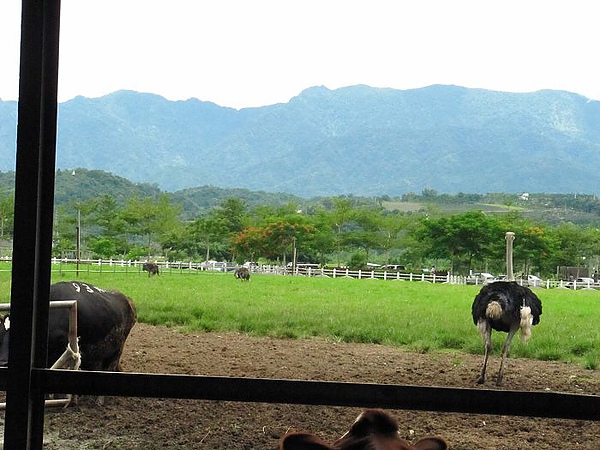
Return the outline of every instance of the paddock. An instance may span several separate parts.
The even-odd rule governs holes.
[[[43,321],[38,319],[48,316],[44,291],[50,282],[47,269],[52,241],[52,221],[54,170],[56,135],[60,1],[39,2],[23,1],[22,36],[21,47],[22,55],[19,86],[19,102],[15,196],[14,272],[20,281],[11,285],[11,298],[17,298],[12,311],[17,332],[12,341],[11,354],[14,363],[6,373],[2,372],[1,380],[9,395],[5,420],[6,439],[5,446],[16,448],[41,448],[44,431],[48,433],[54,428],[51,422],[45,430],[42,421],[52,422],[52,417],[43,414],[43,394],[70,378],[75,382],[93,378],[81,375],[78,371],[64,371],[64,379],[55,372],[33,367],[45,345],[35,347],[35,338],[42,335]],[[172,436],[187,436],[197,423],[184,406],[185,426],[183,432],[174,434],[170,423],[156,421],[156,427],[160,429],[160,437],[147,430],[143,433],[149,441],[138,443],[117,442],[114,433],[102,448],[156,448],[156,442],[173,443]],[[211,429],[201,439],[187,446],[185,442],[177,447],[198,448],[206,442],[207,448],[272,448],[260,444],[226,441],[224,447],[222,438],[216,441],[220,445],[208,445]],[[101,432],[103,423],[96,417],[93,423],[84,423],[84,417],[70,417],[77,428],[85,433],[81,439],[74,438],[78,448],[85,448],[83,438]],[[123,422],[137,415],[120,409],[111,414],[108,409],[101,412],[103,419],[111,419],[128,437],[134,433],[127,433],[138,422],[123,427]],[[214,408],[208,408],[204,417],[211,417],[214,429],[225,429],[225,437],[238,435],[239,426],[223,425],[223,414],[215,414]],[[111,379],[125,381],[126,377],[113,376],[97,378],[99,393],[116,392]],[[156,391],[163,393],[174,386],[168,384],[174,379],[154,376]],[[174,417],[173,408],[164,408],[165,402],[150,405],[167,413],[167,417]],[[571,446],[580,444],[567,441],[574,436],[562,436],[561,446]],[[74,435],[65,428],[60,429],[59,438],[69,438]],[[279,358],[294,369],[297,377],[301,371],[285,358]],[[243,406],[240,411],[249,412],[251,417],[260,417],[247,406]],[[147,404],[140,412],[143,418],[152,412]],[[328,373],[335,359],[319,372]],[[135,386],[125,386],[124,392],[133,392]],[[581,436],[581,441],[587,445],[590,436]],[[268,429],[264,424],[262,430],[265,435]],[[161,367],[160,373],[170,372]],[[521,419],[519,423],[527,424],[527,420]],[[275,405],[270,409],[276,411],[279,406]],[[251,423],[240,420],[236,424]],[[150,367],[145,367],[146,372],[152,371]],[[67,448],[66,444],[55,448]],[[506,428],[502,436],[507,437]],[[520,448],[511,444],[509,448]]]
[[[253,337],[238,333],[204,333],[182,334],[173,329],[137,323],[127,341],[122,361],[125,372],[168,373],[194,375],[381,383],[468,388],[474,388],[482,357],[461,353],[419,353],[382,345],[337,343],[322,339],[294,340]],[[108,397],[104,407],[98,409],[92,398],[83,396],[78,407],[48,409],[45,416],[44,449],[118,448],[125,449],[157,448],[174,449],[275,449],[279,438],[288,430],[308,429],[330,440],[340,436],[362,408],[195,400]],[[557,449],[561,443],[580,449],[598,449],[600,442],[600,421],[590,421],[481,414],[468,414],[403,410],[391,410],[406,438],[413,441],[427,434],[437,434],[445,437],[453,449]],[[600,372],[565,363],[517,359],[509,361],[510,369],[506,376],[504,389],[600,395]],[[491,367],[498,361],[495,354]]]

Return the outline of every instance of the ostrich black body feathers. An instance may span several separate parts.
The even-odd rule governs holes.
[[[508,333],[515,323],[518,324],[521,319],[520,311],[522,306],[530,307],[533,318],[532,326],[538,324],[542,313],[542,304],[538,297],[528,288],[520,285],[515,282],[497,281],[484,286],[475,298],[472,307],[473,322],[477,326],[479,319],[487,319],[494,330]],[[489,302],[495,301],[499,303],[503,312],[501,318],[497,319],[486,317],[486,312]]]

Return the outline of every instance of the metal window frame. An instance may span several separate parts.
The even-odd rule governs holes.
[[[21,49],[18,118],[13,259],[11,297],[11,332],[9,369],[0,369],[0,387],[7,392],[4,449],[41,449],[43,444],[44,394],[69,385],[73,394],[88,394],[166,398],[213,399],[249,402],[294,403],[321,405],[384,407],[399,409],[518,415],[592,420],[600,420],[600,397],[591,395],[408,386],[286,380],[167,375],[50,370],[44,368],[47,344],[52,224],[54,199],[59,35],[60,23],[60,0],[22,0]]]

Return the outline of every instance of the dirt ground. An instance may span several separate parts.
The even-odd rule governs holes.
[[[137,324],[128,340],[122,361],[125,371],[245,377],[261,377],[463,387],[474,387],[481,363],[480,356],[451,353],[420,354],[378,345],[334,343],[319,339],[303,340],[286,340],[252,337],[235,333],[206,333],[185,335],[168,328]],[[49,409],[46,414],[45,448],[55,450],[62,449],[276,449],[280,437],[290,430],[308,429],[327,439],[334,439],[346,431],[359,412],[359,408],[256,404],[210,401],[124,398],[108,397],[102,407],[96,406],[92,399],[83,397],[77,407]],[[486,415],[474,415],[393,410],[392,414],[398,419],[401,431],[410,441],[431,434],[444,436],[453,449],[554,449],[564,448],[596,450],[600,448],[600,422]],[[504,387],[512,390],[557,391],[600,395],[600,373],[564,363],[518,360],[509,360]],[[499,361],[497,356],[490,361],[489,375],[495,375]]]

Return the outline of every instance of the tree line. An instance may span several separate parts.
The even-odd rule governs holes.
[[[81,257],[138,259],[145,258],[163,258],[171,261],[212,260],[236,262],[253,261],[282,264],[291,261],[294,248],[299,261],[339,267],[361,268],[370,263],[403,265],[413,270],[432,266],[458,274],[467,274],[470,270],[500,273],[505,271],[505,231],[515,231],[514,258],[516,271],[551,276],[556,273],[557,266],[584,266],[595,269],[600,255],[600,233],[596,227],[565,222],[549,224],[525,216],[517,211],[491,214],[475,210],[452,214],[442,213],[431,207],[422,210],[405,212],[385,208],[382,202],[366,202],[360,197],[335,197],[322,200],[303,211],[293,201],[283,206],[250,206],[238,197],[230,197],[193,219],[165,192],[149,196],[133,196],[121,202],[109,194],[58,205],[54,214],[53,257],[75,257],[77,235],[81,243]],[[0,241],[9,242],[12,236],[14,202],[11,194],[4,193],[0,195]]]
[[[109,194],[82,201],[57,205],[54,217],[53,257],[74,257],[79,233],[81,257],[123,259],[163,258],[171,261],[212,260],[237,262],[252,261],[283,264],[290,261],[295,250],[297,261],[340,267],[361,268],[370,263],[403,265],[413,270],[432,266],[458,274],[466,274],[470,270],[500,273],[505,271],[505,231],[516,232],[514,247],[515,270],[526,273],[536,273],[547,277],[555,274],[558,266],[585,266],[596,269],[600,253],[600,233],[597,228],[570,223],[548,224],[529,218],[518,212],[491,214],[473,210],[449,215],[439,212],[433,207],[410,212],[386,209],[381,203],[367,203],[355,197],[333,197],[303,211],[294,202],[283,206],[250,206],[239,198],[228,198],[205,213],[194,218],[186,217],[180,204],[174,203],[166,193],[150,196],[134,196],[121,203]],[[12,236],[12,195],[0,194],[0,241],[9,242]]]

